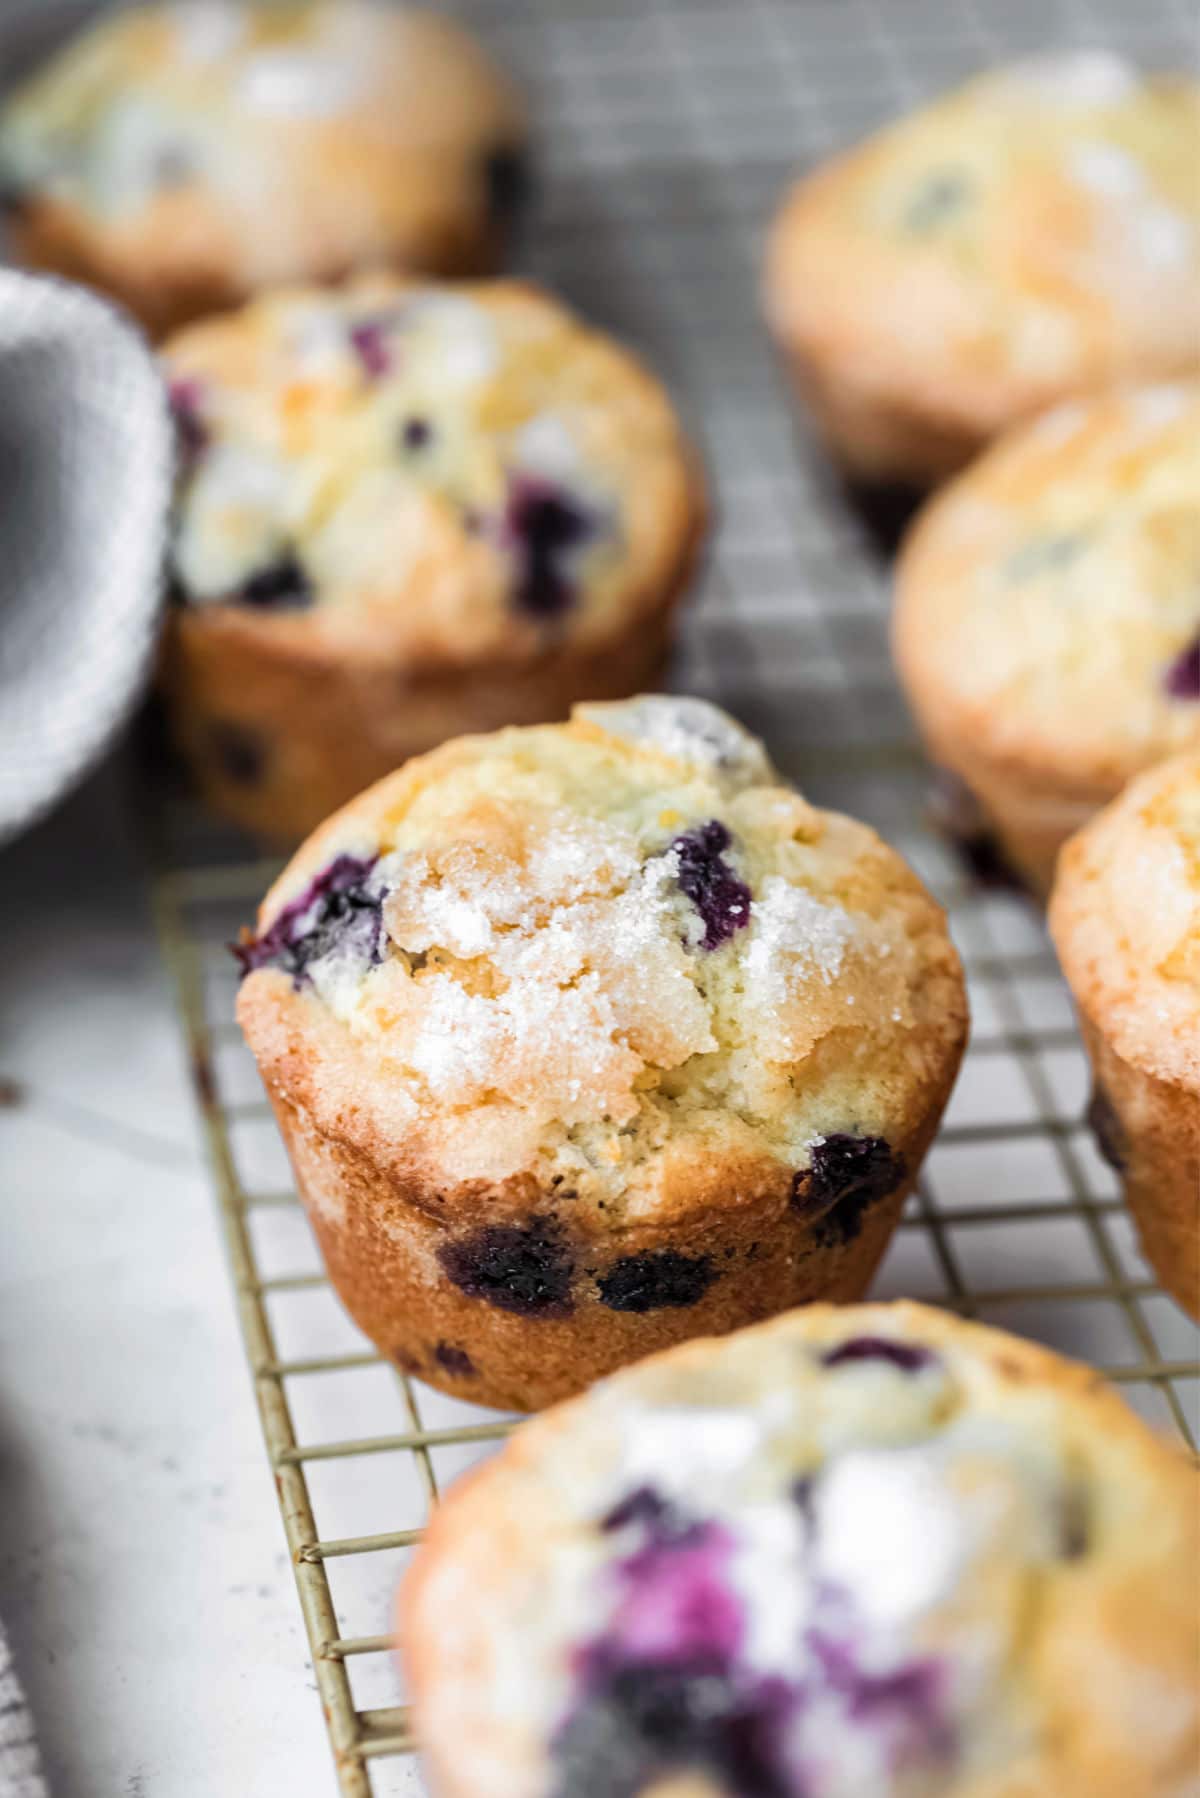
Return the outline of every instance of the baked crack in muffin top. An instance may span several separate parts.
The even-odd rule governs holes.
[[[280,1091],[333,1135],[363,1141],[403,1178],[560,1192],[601,1226],[742,1201],[779,1184],[815,1215],[851,1194],[862,1205],[903,1178],[889,1140],[917,1127],[966,1028],[961,975],[940,911],[899,858],[864,825],[814,808],[778,780],[758,742],[702,700],[647,696],[627,703],[577,707],[570,725],[507,731],[453,742],[380,783],[315,833],[264,902],[257,937],[243,944],[240,1015],[253,1051]]]
[[[418,1724],[450,1792],[510,1791],[514,1798],[694,1798],[1082,1798],[1183,1798],[1194,1782],[1197,1522],[1193,1473],[1091,1373],[1023,1342],[913,1306],[807,1307],[764,1327],[676,1350],[617,1376],[519,1433],[497,1462],[447,1500],[401,1602],[402,1640],[415,1687]]]
[[[233,604],[268,615],[281,645],[333,647],[348,658],[392,656],[418,666],[522,657],[552,633],[584,645],[618,634],[662,602],[701,523],[704,500],[694,457],[660,386],[628,354],[536,289],[510,282],[439,288],[377,275],[335,291],[286,290],[176,336],[164,351],[180,436],[180,483],[172,566],[178,594],[187,605]]]

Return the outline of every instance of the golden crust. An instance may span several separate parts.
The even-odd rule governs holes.
[[[539,1682],[558,1674],[544,1658],[544,1614],[569,1615],[583,1637],[596,1619],[556,1607],[564,1554],[596,1521],[589,1494],[617,1491],[612,1420],[646,1405],[695,1404],[703,1385],[726,1394],[731,1353],[772,1367],[764,1382],[781,1377],[787,1355],[855,1337],[890,1337],[932,1348],[949,1363],[968,1413],[1052,1449],[1088,1490],[1089,1540],[1083,1555],[1044,1567],[1003,1679],[1024,1728],[1011,1753],[938,1785],[951,1798],[1187,1798],[1193,1790],[1200,1733],[1195,1674],[1200,1648],[1195,1593],[1200,1561],[1200,1515],[1194,1470],[1134,1416],[1098,1374],[1031,1343],[913,1304],[842,1309],[811,1305],[724,1343],[698,1340],[620,1375],[603,1388],[521,1427],[494,1460],[467,1476],[440,1505],[399,1593],[398,1642],[427,1770],[439,1798],[478,1798],[501,1788],[508,1798],[539,1798],[551,1788],[546,1725],[531,1698]],[[527,1687],[500,1671],[524,1668]],[[1008,1694],[989,1693],[997,1709]]]
[[[258,928],[266,932],[339,856],[398,858],[384,912],[392,936],[382,966],[324,998],[268,966],[246,978],[238,1006],[339,1291],[379,1347],[444,1386],[509,1406],[539,1406],[627,1358],[702,1327],[722,1329],[816,1294],[859,1295],[870,1278],[947,1099],[966,1036],[962,977],[939,910],[902,863],[862,826],[813,810],[753,772],[740,784],[619,734],[624,720],[657,703],[671,720],[683,702],[639,701],[553,727],[453,742],[380,783],[326,823],[300,851],[263,904]],[[727,819],[756,899],[744,939],[713,952],[685,947],[692,914],[661,857],[675,832],[715,815]],[[567,1308],[529,1317],[446,1267],[496,1226],[533,1229]],[[815,1142],[845,1132],[883,1144],[887,1177],[871,1162],[873,1205],[810,1212],[794,1187]],[[639,1293],[601,1291],[609,1275],[636,1280],[638,1258],[666,1253],[687,1290],[643,1305]],[[781,906],[795,908],[804,936],[793,947],[771,948]],[[436,1364],[439,1342],[467,1350],[474,1372],[458,1380]],[[703,725],[734,732],[731,722],[704,707]]]
[[[13,99],[0,126],[0,146],[23,198],[11,232],[19,260],[93,284],[127,305],[154,336],[239,302],[261,286],[287,279],[331,280],[370,263],[387,263],[451,275],[483,273],[497,265],[506,225],[489,199],[487,155],[519,152],[526,130],[521,102],[468,35],[437,15],[317,0],[278,7],[270,20],[245,14],[224,43],[188,48],[185,24],[173,25],[165,8],[142,8],[85,34]],[[161,111],[191,148],[204,146],[199,176],[96,206],[87,183],[99,179],[94,146],[64,189],[40,176],[42,133],[90,119],[101,144],[121,106]]]
[[[1061,857],[1049,915],[1054,942],[1080,1012],[1100,1102],[1108,1111],[1111,1145],[1146,1254],[1163,1285],[1193,1316],[1200,1317],[1200,754],[1192,752],[1146,773],[1067,845]]]
[[[669,658],[675,609],[688,592],[700,529],[682,546],[677,577],[661,591],[657,612],[640,616],[624,637],[604,645],[547,644],[524,658],[477,665],[348,664],[327,647],[279,643],[269,620],[232,606],[174,613],[168,620],[160,672],[174,739],[207,805],[264,840],[292,846],[361,791],[410,759],[458,735],[563,719],[579,701],[616,699],[658,684]]]
[[[1082,56],[987,75],[873,138],[795,185],[770,234],[764,289],[768,320],[799,385],[840,455],[858,475],[929,482],[941,479],[1008,424],[1076,391],[1122,379],[1165,378],[1194,371],[1200,358],[1194,321],[1200,305],[1200,192],[1194,161],[1200,88],[1168,79],[1139,80],[1112,59]]]

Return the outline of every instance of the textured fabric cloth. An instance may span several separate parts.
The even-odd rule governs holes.
[[[0,1628],[0,1798],[46,1798],[46,1787],[42,1778],[31,1718],[24,1696],[17,1679],[4,1633]]]
[[[102,300],[66,283],[0,270],[0,842],[52,805],[92,764],[129,712],[148,669],[156,631],[172,465],[171,430],[165,395],[153,359],[136,330]]]

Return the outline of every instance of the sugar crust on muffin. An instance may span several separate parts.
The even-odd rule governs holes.
[[[786,1185],[830,1132],[882,1134],[940,1082],[948,1046],[964,1034],[961,977],[938,909],[896,856],[863,825],[813,808],[773,778],[759,748],[699,701],[649,700],[579,709],[572,724],[455,742],[382,782],[316,833],[263,903],[259,944],[288,916],[301,939],[321,919],[315,884],[347,857],[356,864],[372,922],[308,961],[298,979],[272,953],[252,955],[239,1013],[260,1063],[326,1125],[372,1136],[389,1165],[436,1181],[507,1181],[532,1172],[546,1189],[569,1179],[578,1212],[602,1210],[610,1223],[712,1202],[710,1162],[753,1165]]]

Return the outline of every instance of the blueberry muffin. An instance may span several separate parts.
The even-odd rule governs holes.
[[[1200,1508],[1193,1469],[1132,1414],[1096,1374],[1031,1344],[915,1305],[805,1308],[722,1341],[696,1341],[626,1372],[516,1432],[500,1456],[457,1487],[439,1509],[401,1592],[400,1641],[433,1790],[439,1798],[936,1798],[1195,1798],[1200,1736],[1197,1695]]]
[[[899,671],[933,759],[967,784],[1011,863],[1037,890],[1048,889],[1061,843],[1139,771],[1172,752],[1200,742],[1200,382],[1121,390],[1064,405],[1012,431],[928,505],[901,553],[893,640]]]
[[[951,472],[1007,425],[1070,394],[1117,379],[1166,379],[1200,369],[1200,86],[1183,78],[1143,76],[1115,56],[1094,52],[1047,56],[984,75],[808,176],[789,194],[772,232],[764,296],[769,321],[800,387],[843,463],[862,480],[925,485]]]
[[[1065,847],[1050,906],[1050,924],[1059,956],[1077,1005],[1096,1080],[1091,1116],[1102,1151],[1119,1171],[1146,1255],[1161,1283],[1192,1316],[1200,1320],[1200,746],[1143,775]]]
[[[575,699],[626,696],[658,678],[667,655],[674,611],[692,570],[706,509],[699,464],[661,387],[631,356],[538,290],[509,282],[438,288],[380,275],[334,290],[284,290],[171,338],[164,351],[182,446],[172,569],[176,600],[165,643],[164,681],[175,734],[208,802],[253,831],[294,842],[367,784],[454,734],[564,717]]]
[[[454,741],[380,782],[314,834],[264,900],[256,934],[242,942],[239,1019],[262,1074],[333,1282],[353,1317],[386,1357],[450,1392],[505,1407],[534,1410],[647,1351],[702,1332],[725,1331],[810,1297],[859,1298],[876,1268],[936,1126],[960,1060],[966,1024],[962,976],[939,909],[905,866],[866,826],[813,808],[778,780],[757,741],[701,700],[646,696],[627,703],[577,707],[571,722]]]
[[[525,129],[518,98],[472,40],[445,18],[364,0],[278,0],[247,6],[228,0],[180,0],[118,13],[93,25],[15,94],[0,118],[0,179],[17,259],[93,284],[123,301],[154,335],[282,281],[330,279],[362,265],[385,263],[446,274],[485,272],[497,262],[519,185]]]

